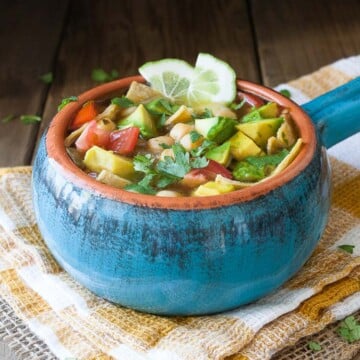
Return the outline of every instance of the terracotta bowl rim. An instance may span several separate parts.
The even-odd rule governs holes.
[[[54,160],[61,168],[66,180],[81,188],[94,192],[101,196],[124,203],[152,208],[185,210],[210,209],[242,203],[266,194],[294,179],[306,168],[313,158],[317,144],[315,128],[310,118],[304,110],[293,101],[272,89],[249,81],[238,79],[237,83],[238,89],[261,96],[267,100],[275,101],[281,105],[290,109],[290,113],[298,129],[304,143],[296,159],[283,171],[277,175],[250,187],[221,195],[202,197],[180,197],[176,198],[139,194],[116,188],[101,183],[90,177],[73,163],[66,151],[64,141],[66,130],[69,122],[83,104],[92,99],[103,98],[110,94],[127,88],[132,81],[145,82],[141,76],[130,76],[95,87],[78,96],[78,101],[70,103],[53,118],[46,133],[46,150],[49,158]]]

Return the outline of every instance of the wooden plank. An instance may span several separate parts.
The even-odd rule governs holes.
[[[0,1],[0,119],[10,114],[41,114],[48,86],[39,80],[39,76],[52,70],[53,61],[58,45],[67,6],[67,1],[58,2],[55,9],[51,2],[38,0],[32,1],[22,1]],[[9,123],[0,122],[0,166],[7,166],[28,164],[31,158],[32,152],[37,131],[37,125],[25,125],[15,120]]]
[[[251,0],[251,8],[257,39],[261,68],[265,84],[271,86],[294,79],[300,76],[316,70],[321,67],[339,59],[360,53],[360,2],[356,0],[331,0],[317,0],[313,1],[291,0],[287,1],[279,0],[269,1]]]
[[[246,1],[201,0],[197,1],[186,0],[177,2],[170,0],[82,1],[71,2],[69,22],[60,52],[55,74],[55,81],[52,87],[47,101],[41,133],[56,112],[56,107],[63,97],[78,94],[96,85],[90,78],[91,69],[100,67],[106,70],[116,69],[123,76],[136,74],[138,67],[147,61],[168,57],[181,58],[193,63],[199,51],[208,52],[229,62],[235,69],[239,75],[256,81],[259,79],[251,30],[248,18]]]

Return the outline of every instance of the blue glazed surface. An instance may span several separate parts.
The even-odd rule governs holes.
[[[302,106],[315,124],[321,137],[323,144],[328,148],[350,136],[360,131],[360,121],[358,116],[360,109],[360,77],[359,77],[313,100]]]
[[[40,230],[48,246],[58,261],[75,279],[100,296],[125,306],[152,313],[174,315],[207,314],[227,310],[252,301],[275,289],[297,272],[313,251],[326,225],[330,199],[329,168],[325,152],[318,144],[314,157],[305,170],[291,181],[267,194],[243,203],[214,209],[188,210],[151,209],[112,200],[92,191],[80,188],[68,181],[60,166],[47,156],[44,136],[41,142],[33,169],[33,194],[35,210]]]

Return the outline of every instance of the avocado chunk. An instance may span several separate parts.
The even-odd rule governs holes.
[[[105,150],[97,146],[92,146],[86,153],[84,159],[84,163],[89,170],[99,173],[103,170],[107,170],[114,174],[126,179],[130,179],[134,176],[135,172],[133,164],[131,160],[123,156],[117,155],[110,151]]]
[[[274,170],[283,160],[290,152],[284,148],[282,151],[278,153],[273,155],[257,156],[250,156],[236,164],[232,173],[235,179],[239,181],[249,182],[253,182],[261,180],[267,176],[269,176]]]
[[[253,140],[254,140],[257,145],[262,148],[266,148],[267,140],[272,136],[274,136],[281,125],[285,119],[281,118],[268,119],[246,123],[242,123],[236,126],[237,129],[241,131]]]
[[[195,128],[197,132],[198,132],[206,138],[219,144],[223,143],[225,141],[231,137],[236,131],[235,126],[239,123],[233,119],[217,116],[219,117],[214,117],[202,119],[195,119]]]
[[[230,138],[230,150],[231,154],[236,160],[240,161],[249,156],[256,156],[264,154],[261,148],[250,138],[242,132],[238,131],[237,133]]]
[[[264,119],[268,119],[275,118],[277,117],[279,113],[279,109],[278,105],[274,102],[270,102],[258,108],[254,109],[243,117],[241,122],[244,123],[254,121],[258,121]]]
[[[201,185],[193,192],[193,196],[209,196],[218,195],[230,192],[235,190],[234,186],[230,184],[219,183],[214,181],[211,181]]]
[[[226,166],[229,163],[231,155],[231,145],[230,141],[226,141],[221,145],[214,148],[213,148],[206,153],[206,157],[217,162],[222,165]]]
[[[164,98],[158,98],[153,100],[146,104],[145,103],[145,108],[152,114],[156,115],[160,115],[164,114],[167,115],[171,115],[175,113],[179,108],[179,106],[175,104],[173,104],[168,100]]]
[[[141,135],[145,138],[155,137],[157,134],[157,130],[154,122],[151,116],[142,103],[140,104],[133,113],[118,122],[118,128],[122,129],[131,126],[139,127]]]

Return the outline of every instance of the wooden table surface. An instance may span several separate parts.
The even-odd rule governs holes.
[[[31,164],[39,137],[55,113],[62,98],[78,94],[97,84],[91,78],[91,69],[102,68],[108,71],[116,69],[121,76],[136,74],[138,67],[146,61],[169,57],[181,58],[193,64],[199,52],[208,52],[230,63],[240,77],[272,86],[301,76],[343,57],[360,54],[360,0],[271,0],[154,0],[90,1],[84,0],[42,1],[0,0],[0,120],[9,115],[36,114],[42,117],[41,124],[25,125],[17,119],[7,123],[0,121],[0,167]],[[54,81],[50,84],[43,83],[38,77],[47,72],[54,73]]]

